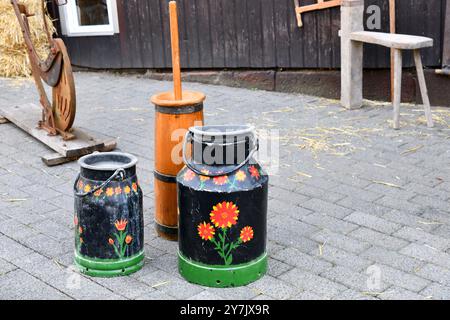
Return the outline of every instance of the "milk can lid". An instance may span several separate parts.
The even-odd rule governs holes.
[[[209,140],[212,138],[224,138],[225,136],[225,141],[235,141],[235,138],[237,141],[244,140],[251,135],[254,135],[255,129],[252,125],[208,125],[206,126],[194,126],[189,128],[189,131],[192,132],[194,140],[200,141]]]
[[[133,167],[137,164],[138,160],[135,156],[127,153],[115,152],[111,152],[99,153],[97,152],[80,158],[78,162],[81,167],[87,169],[101,171],[114,171],[121,168],[126,169]]]

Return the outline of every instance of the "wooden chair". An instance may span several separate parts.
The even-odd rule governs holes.
[[[413,50],[419,84],[422,96],[428,127],[434,127],[433,122],[420,51],[420,49],[433,46],[433,39],[425,37],[397,34],[364,31],[363,24],[364,8],[364,4],[363,0],[343,0],[341,8],[341,29],[340,33],[341,39],[341,103],[345,108],[352,109],[362,107],[363,98],[362,93],[363,47],[364,42],[383,46],[393,49],[394,57],[394,78],[393,92],[394,120],[394,129],[400,129],[400,114],[402,71],[402,50]]]

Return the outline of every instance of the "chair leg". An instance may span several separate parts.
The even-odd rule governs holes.
[[[400,108],[401,98],[402,76],[402,51],[399,49],[393,49],[394,55],[394,64],[393,69],[394,67],[394,92],[393,97],[394,117],[393,126],[397,131],[400,127]]]
[[[426,83],[423,69],[421,56],[420,51],[421,50],[414,50],[414,57],[420,89],[424,106],[426,121],[427,119],[427,124],[430,128],[434,127],[429,98]]]

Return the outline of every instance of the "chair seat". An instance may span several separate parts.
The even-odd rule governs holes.
[[[380,45],[391,48],[400,49],[410,50],[424,48],[433,46],[433,39],[426,37],[417,36],[400,34],[395,34],[376,32],[360,31],[350,33],[350,39],[354,41],[375,44]]]

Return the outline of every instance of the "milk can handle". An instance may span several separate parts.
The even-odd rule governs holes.
[[[252,157],[257,150],[258,152],[259,146],[259,141],[256,137],[256,142],[254,146],[245,160],[238,165],[232,169],[224,172],[210,174],[210,173],[206,174],[197,169],[193,166],[191,161],[187,159],[186,154],[186,149],[188,142],[192,141],[193,136],[191,131],[188,131],[185,136],[182,151],[183,160],[185,164],[190,170],[199,175],[209,177],[215,177],[228,175],[240,169],[248,162],[249,162]]]
[[[123,168],[119,168],[114,172],[112,176],[105,181],[99,186],[94,188],[90,191],[85,193],[78,193],[77,190],[77,184],[80,178],[80,172],[78,175],[75,181],[74,186],[74,193],[76,197],[78,197],[82,198],[95,193],[97,191],[103,188],[119,175],[122,179],[123,180],[125,176],[125,171]]]

